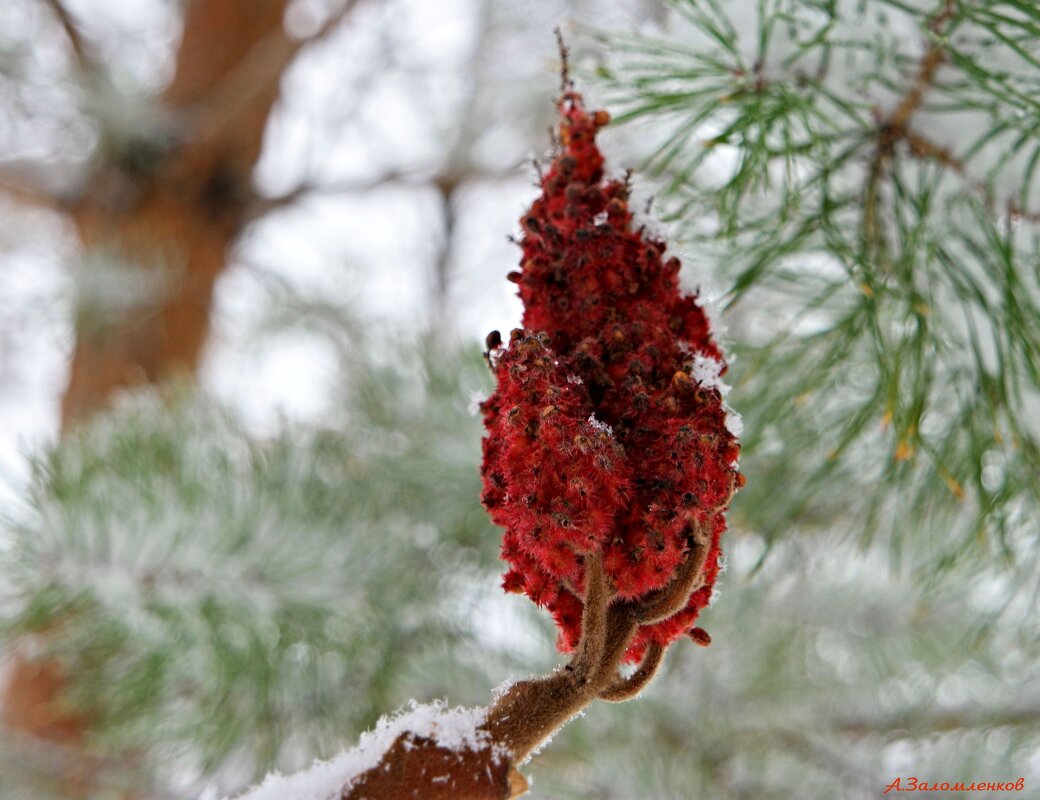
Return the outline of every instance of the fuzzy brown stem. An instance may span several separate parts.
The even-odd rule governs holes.
[[[630,607],[624,604],[615,604],[608,609],[605,643],[601,660],[592,677],[598,691],[613,681],[616,672],[639,626]]]
[[[641,604],[612,602],[601,552],[588,557],[581,638],[571,663],[548,676],[516,682],[493,702],[482,727],[492,745],[462,754],[443,750],[435,742],[404,734],[378,764],[344,789],[342,800],[371,800],[422,795],[431,798],[450,797],[454,800],[505,800],[524,794],[527,784],[516,769],[553,734],[598,697],[615,703],[635,696],[650,682],[662,662],[664,647],[651,643],[637,671],[627,679],[619,676],[618,669],[641,623],[667,617],[684,607],[704,565],[709,545],[703,531],[698,530],[689,556],[670,585]],[[436,787],[430,783],[435,776],[440,782]]]
[[[690,552],[670,584],[641,601],[634,609],[635,618],[642,624],[651,624],[667,619],[685,607],[692,593],[698,588],[709,549],[707,538],[699,527],[694,534],[694,541]]]
[[[581,638],[574,658],[566,669],[573,670],[579,681],[586,680],[602,658],[606,635],[607,609],[609,601],[607,580],[604,570],[602,552],[598,551],[588,557],[585,580],[585,590]]]
[[[580,680],[572,671],[560,670],[546,677],[517,682],[491,706],[485,727],[494,742],[506,748],[512,756],[514,763],[520,764],[551,735],[592,701],[600,688],[586,680]]]
[[[495,742],[507,748],[517,763],[521,763],[543,742],[616,680],[617,670],[638,626],[630,608],[623,604],[610,604],[607,594],[608,587],[600,556],[590,559],[586,590],[587,601],[582,639],[574,660],[566,667],[544,678],[522,681],[515,684],[492,705],[485,727]]]
[[[628,678],[618,678],[599,693],[598,698],[611,702],[622,702],[638,695],[654,676],[663,660],[664,648],[656,642],[650,644],[638,669]]]

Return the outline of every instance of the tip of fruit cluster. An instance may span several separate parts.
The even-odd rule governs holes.
[[[601,109],[590,112],[585,112],[584,99],[581,93],[569,88],[563,92],[557,102],[557,106],[563,115],[572,119],[587,119],[596,128],[602,128],[610,123],[611,117],[608,111]]]

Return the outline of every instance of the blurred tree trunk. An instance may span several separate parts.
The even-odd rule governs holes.
[[[113,392],[132,385],[157,381],[174,373],[194,374],[209,330],[209,315],[215,282],[226,264],[229,251],[246,223],[252,198],[251,175],[260,152],[266,122],[278,93],[280,75],[295,48],[281,25],[288,0],[195,0],[187,5],[175,76],[161,98],[161,110],[172,122],[170,135],[143,142],[124,142],[112,149],[72,207],[71,214],[87,257],[83,269],[92,269],[105,257],[142,272],[136,278],[151,294],[131,308],[105,307],[92,318],[90,308],[79,308],[69,384],[61,408],[64,428],[105,404]],[[106,287],[102,284],[94,290],[103,304]]]
[[[102,309],[77,308],[76,337],[69,382],[62,404],[63,429],[104,406],[117,390],[180,373],[194,376],[209,329],[209,316],[214,287],[235,242],[249,220],[254,197],[250,182],[269,115],[277,97],[281,75],[302,43],[290,40],[282,25],[287,0],[192,0],[186,7],[174,79],[160,98],[160,113],[171,121],[170,135],[152,141],[122,142],[102,153],[100,165],[68,208],[85,255],[82,270],[95,270],[108,258],[128,269],[114,280],[133,280],[153,289],[146,302],[124,307],[104,305],[104,291],[121,293],[125,286],[99,284],[94,289]],[[89,715],[72,712],[60,702],[64,681],[58,664],[16,654],[2,696],[3,721],[15,730],[57,745],[81,746],[90,725]],[[90,795],[90,771],[75,763],[62,766],[64,793],[70,797]],[[85,71],[84,49],[67,18],[62,17]],[[87,273],[83,281],[101,280]],[[60,629],[42,635],[60,636]]]

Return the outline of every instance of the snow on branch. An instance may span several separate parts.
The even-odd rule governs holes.
[[[408,711],[381,718],[374,729],[362,735],[357,746],[327,761],[316,761],[308,770],[288,775],[271,773],[261,784],[239,796],[236,800],[338,800],[344,791],[366,772],[376,766],[399,741],[408,749],[410,740],[426,740],[435,744],[439,750],[462,754],[492,749],[488,732],[481,728],[486,718],[486,708],[447,708],[444,700],[422,705],[413,700]],[[451,779],[446,772],[443,783]]]

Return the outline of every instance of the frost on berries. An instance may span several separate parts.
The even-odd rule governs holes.
[[[689,553],[696,531],[704,532],[710,543],[701,583],[684,609],[668,619],[639,629],[625,658],[638,661],[650,641],[666,645],[690,631],[700,609],[708,605],[718,570],[719,538],[725,527],[723,512],[741,478],[736,467],[740,444],[728,429],[720,379],[727,367],[696,297],[679,293],[679,260],[666,254],[666,243],[632,226],[627,182],[606,178],[594,135],[609,120],[605,111],[586,112],[579,94],[567,91],[560,100],[560,150],[541,182],[542,193],[522,219],[522,269],[510,274],[524,303],[523,329],[514,330],[507,344],[496,341],[489,354],[498,389],[481,405],[487,431],[483,446],[484,503],[495,523],[505,528],[501,556],[511,566],[502,581],[506,591],[521,592],[551,612],[560,632],[558,647],[572,652],[580,637],[585,560],[599,549],[618,600],[634,600],[667,585]]]

